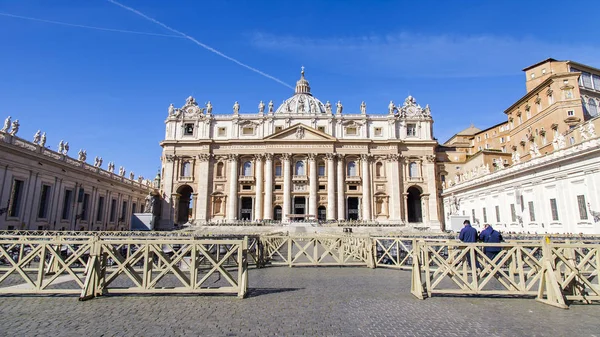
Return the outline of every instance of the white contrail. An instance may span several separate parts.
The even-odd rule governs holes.
[[[0,16],[3,16],[28,20],[59,25],[97,30],[104,31],[125,33],[156,36],[178,38],[183,38],[182,36],[176,35],[161,34],[155,33],[135,31],[123,30],[119,29],[107,28],[91,26],[55,21],[29,17],[0,12]]]
[[[231,57],[226,55],[219,51],[205,44],[200,42],[192,37],[186,34],[168,26],[159,21],[148,16],[130,7],[124,5],[116,1],[112,0],[106,0],[109,2],[121,7],[150,21],[172,32],[180,35],[185,38],[206,49],[216,54],[241,66],[259,74],[265,77],[275,81],[291,89],[295,89],[286,83],[275,77],[265,73],[257,69],[243,63]]]

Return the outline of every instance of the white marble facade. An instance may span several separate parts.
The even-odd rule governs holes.
[[[481,226],[485,223],[491,224],[494,228],[502,231],[532,233],[573,233],[596,234],[600,233],[600,138],[596,137],[578,144],[493,172],[445,189],[442,195],[446,224],[450,223],[450,216],[455,215],[468,216],[476,226]]]
[[[46,134],[38,131],[30,142],[17,136],[18,129],[10,126],[10,116],[5,123],[9,126],[0,131],[0,229],[29,230],[129,230],[132,213],[143,212],[147,197],[151,189],[150,182],[140,177],[134,180],[132,171],[127,177],[124,167],[119,174],[114,172],[114,163],[110,162],[107,170],[102,168],[102,158],[96,157],[93,164],[87,164],[87,154],[85,150],[79,150],[76,159],[68,156],[69,147],[68,142],[60,141],[56,152],[46,147]]]
[[[388,109],[377,114],[368,114],[365,101],[355,108],[359,113],[353,114],[339,101],[323,102],[314,97],[303,70],[293,95],[277,107],[272,101],[260,101],[254,113],[242,113],[239,102],[216,113],[210,101],[201,106],[190,96],[181,108],[169,107],[163,148],[161,190],[165,197],[161,227],[167,228],[190,221],[199,224],[214,221],[260,221],[267,220],[287,222],[296,219],[318,219],[324,221],[360,220],[428,228],[439,230],[435,149],[437,144],[432,135],[433,120],[428,106],[422,108],[411,95],[400,104],[389,103]]]

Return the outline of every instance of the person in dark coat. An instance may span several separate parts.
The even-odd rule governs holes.
[[[465,220],[463,224],[464,224],[464,226],[459,235],[459,240],[466,243],[475,243],[477,240],[477,230],[471,226],[470,222],[469,220]]]
[[[486,243],[499,243],[503,241],[500,233],[492,228],[492,226],[488,224],[484,224],[484,229],[479,236],[480,240]],[[497,254],[501,251],[501,247],[485,246],[484,251],[485,255],[492,260],[496,257]]]

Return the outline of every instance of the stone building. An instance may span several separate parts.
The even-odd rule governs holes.
[[[19,125],[18,120],[12,121],[8,116],[0,133],[0,229],[57,230],[129,230],[132,213],[143,212],[150,189],[150,182],[140,177],[135,180],[132,172],[127,176],[123,167],[115,174],[113,162],[108,164],[108,170],[101,169],[103,159],[96,157],[94,165],[87,164],[87,152],[80,149],[77,158],[68,157],[69,144],[61,141],[56,152],[46,147],[46,135],[38,130],[31,143],[17,136]]]
[[[369,115],[364,101],[358,113],[348,113],[342,103],[322,102],[312,95],[310,86],[302,71],[293,95],[277,107],[272,103],[259,102],[256,113],[241,113],[238,101],[233,104],[233,114],[216,114],[210,101],[201,108],[193,97],[189,97],[181,108],[169,107],[163,149],[161,189],[165,198],[162,227],[167,228],[190,221],[197,224],[216,221],[278,221],[287,222],[298,219],[329,221],[359,220],[440,229],[435,158],[436,143],[432,134],[433,120],[428,106],[422,108],[411,95],[399,106],[390,101],[387,112]]]
[[[600,233],[600,201],[597,197],[600,186],[598,139],[595,130],[600,123],[598,116],[598,104],[600,100],[600,70],[577,62],[548,59],[523,69],[526,74],[526,93],[505,111],[507,120],[490,128],[472,133],[467,137],[471,144],[466,146],[466,139],[458,143],[449,141],[439,148],[438,158],[442,158],[440,171],[447,173],[443,188],[444,217],[447,224],[453,216],[469,216],[475,224],[489,223],[512,231],[560,233]],[[470,153],[464,158],[454,155],[459,151]],[[451,140],[460,138],[455,135]]]

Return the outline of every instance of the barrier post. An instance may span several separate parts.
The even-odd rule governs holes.
[[[423,285],[421,280],[420,257],[421,245],[417,240],[413,240],[413,256],[412,263],[411,286],[411,293],[417,298],[422,300],[424,299],[423,292]]]
[[[565,302],[565,299],[555,273],[552,263],[552,253],[550,245],[550,238],[546,237],[542,242],[543,262],[540,283],[536,300],[559,308],[568,309],[568,307]],[[546,294],[546,298],[544,298],[544,294]]]

